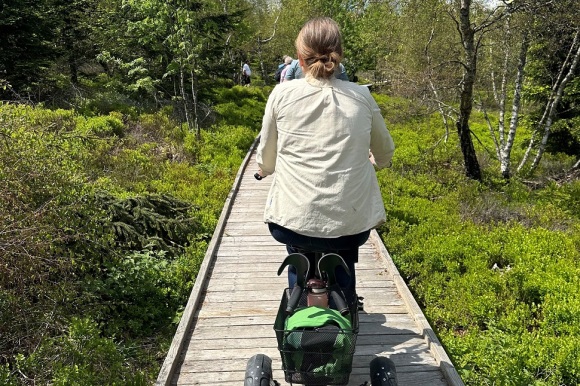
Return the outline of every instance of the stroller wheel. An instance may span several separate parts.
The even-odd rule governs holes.
[[[266,355],[262,354],[257,354],[249,359],[246,367],[245,380],[244,386],[270,386],[272,379],[272,362],[271,358]]]
[[[397,386],[397,380],[395,366],[393,361],[387,358],[378,357],[371,360],[370,366],[371,386]]]

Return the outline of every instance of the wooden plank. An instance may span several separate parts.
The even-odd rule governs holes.
[[[279,301],[282,296],[276,291],[272,291],[272,286],[258,284],[254,284],[253,288],[249,289],[241,283],[230,286],[235,289],[231,291],[224,291],[222,287],[217,290],[205,291],[204,302],[211,302],[215,303],[226,302],[243,302],[248,301],[254,304],[258,308],[261,302],[270,300]],[[363,292],[359,292],[367,301],[367,303],[371,301],[376,304],[390,305],[403,304],[402,299],[396,288],[381,288],[377,289],[373,288],[366,288]]]
[[[200,315],[196,312],[195,319],[195,328],[200,327],[218,327],[245,326],[264,325],[273,330],[273,323],[276,315],[250,315],[238,316],[216,317],[211,317]],[[393,326],[407,324],[415,329],[414,319],[405,313],[384,315],[382,314],[371,314],[359,313],[360,334],[375,334],[374,327],[383,326]],[[420,330],[415,333],[420,334]]]
[[[272,326],[275,318],[271,318],[271,324],[254,324],[250,326],[232,325],[228,326],[220,325],[196,324],[191,336],[191,342],[200,339],[207,340],[218,339],[223,341],[229,339],[240,340],[275,336],[275,332]],[[363,337],[367,336],[371,337],[371,343],[376,341],[379,338],[387,340],[392,336],[410,336],[421,337],[421,332],[413,321],[403,320],[399,323],[389,322],[381,325],[373,323],[360,326],[359,333],[360,343],[364,341]],[[223,350],[226,350],[226,345]]]
[[[282,288],[287,282],[287,278],[285,274],[275,278],[271,275],[258,276],[248,272],[242,273],[237,273],[231,272],[227,273],[213,272],[211,276],[211,285],[208,289],[208,292],[215,291],[220,291],[224,292],[233,291],[241,289],[248,291],[262,290],[266,287],[271,289],[272,287],[277,289]],[[364,296],[365,288],[392,289],[396,289],[393,280],[385,281],[375,280],[373,276],[370,280],[360,280],[357,284],[357,290],[359,294]],[[256,280],[253,282],[249,279]],[[360,278],[359,274],[356,278]]]
[[[196,385],[211,384],[225,386],[235,385],[238,386],[242,384],[244,380],[244,372],[215,372],[206,373],[185,373],[179,374],[179,379],[173,384],[178,385]],[[399,386],[442,386],[447,384],[439,371],[421,371],[419,372],[402,372],[397,374]],[[370,379],[367,373],[362,374],[352,373],[349,379],[349,386],[359,385]],[[283,374],[281,370],[274,370],[274,377],[279,381],[283,381]],[[208,383],[208,376],[212,380]]]
[[[203,317],[227,317],[250,316],[257,316],[261,315],[268,316],[275,316],[279,307],[279,301],[272,301],[268,302],[264,302],[259,310],[256,310],[256,307],[246,303],[244,304],[229,305],[226,303],[221,303],[222,308],[218,308],[206,307],[199,310],[199,315]],[[376,306],[372,304],[365,304],[365,312],[379,312],[384,315],[407,313],[408,309],[403,305],[398,305],[389,306],[387,311],[383,305]],[[227,307],[222,307],[227,304]]]
[[[187,372],[199,371],[199,369],[191,368],[187,365],[202,361],[220,361],[226,367],[228,362],[234,360],[247,360],[257,353],[263,353],[274,359],[278,360],[280,356],[275,339],[260,338],[258,339],[252,339],[236,340],[228,343],[228,347],[218,347],[211,349],[201,345],[211,343],[207,340],[202,340],[191,343],[180,371]],[[358,339],[355,354],[356,364],[360,367],[367,366],[367,358],[379,356],[392,357],[396,354],[407,354],[406,364],[418,364],[423,363],[437,365],[436,361],[429,354],[428,348],[424,344],[423,340],[419,337],[414,337],[407,342],[402,339],[397,340],[393,339],[388,341],[389,347],[385,345],[369,345],[359,344]],[[253,344],[250,347],[244,340]],[[397,338],[397,336],[390,336],[387,338]]]
[[[206,358],[204,359],[218,358],[221,360],[228,359],[248,359],[256,353],[268,350],[269,355],[279,356],[276,338],[273,335],[260,337],[240,339],[216,340],[218,339],[193,339],[188,344],[188,350],[185,355],[184,360]],[[357,341],[356,351],[357,355],[365,356],[370,355],[388,355],[395,352],[402,352],[415,355],[414,363],[423,362],[436,363],[435,359],[429,354],[429,350],[421,336],[417,335],[394,334],[379,337],[382,343],[377,345],[378,339],[371,336],[362,336]]]
[[[216,261],[213,267],[215,271],[224,272],[256,272],[261,271],[270,272],[275,277],[281,262],[274,262],[262,261],[256,262],[249,259],[240,259],[236,261],[229,260],[220,260]],[[376,271],[376,266],[373,268],[372,262],[368,262],[362,259],[356,266],[357,272],[366,268],[372,269]]]
[[[189,360],[184,362],[185,368],[189,369],[181,372],[182,374],[191,373],[211,373],[215,371],[236,372],[241,373],[240,369],[245,369],[247,360],[242,359],[219,363],[218,361]],[[407,354],[402,353],[400,354],[391,354],[391,358],[396,359],[395,364],[398,373],[409,373],[433,371],[439,371],[439,369],[434,361],[429,365],[425,367],[425,363],[419,364],[409,364],[409,360],[412,360],[412,356]],[[372,356],[360,357],[360,362],[353,361],[353,370],[352,374],[368,375],[369,369],[367,358],[369,363]],[[269,353],[273,355],[271,358],[273,361],[273,369],[278,370],[281,368],[281,363],[277,358],[276,353]],[[267,352],[259,352],[269,356]],[[359,366],[354,366],[356,362]]]

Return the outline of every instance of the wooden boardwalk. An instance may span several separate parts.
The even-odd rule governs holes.
[[[273,325],[283,290],[287,284],[286,271],[278,278],[277,270],[286,253],[285,247],[273,239],[262,219],[263,210],[272,178],[256,181],[252,175],[257,169],[255,161],[255,142],[243,163],[226,203],[170,349],[155,385],[243,385],[247,360],[255,354],[262,353],[273,359],[274,378],[285,386]],[[387,356],[395,362],[400,386],[459,386],[463,384],[442,347],[398,272],[378,235],[373,231],[368,242],[361,248],[359,262],[356,269],[358,295],[364,297],[364,311],[359,314],[360,327],[349,385],[357,386],[369,379],[369,363],[376,355]]]

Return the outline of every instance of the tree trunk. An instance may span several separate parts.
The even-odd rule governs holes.
[[[76,54],[75,45],[76,35],[74,26],[73,21],[68,13],[67,13],[63,19],[64,24],[63,31],[64,46],[66,47],[67,60],[70,73],[69,77],[73,85],[78,85],[78,70]]]
[[[544,153],[550,133],[554,115],[555,115],[556,108],[562,97],[564,89],[570,80],[574,77],[574,73],[580,57],[580,44],[579,44],[567,74],[563,79],[558,89],[550,110],[544,129],[544,133],[537,153],[530,168],[530,172],[534,171],[538,165]],[[576,34],[571,50],[572,51],[578,38],[579,30]]]
[[[191,120],[189,116],[189,110],[187,100],[187,96],[185,90],[184,71],[182,63],[180,66],[180,72],[179,76],[180,84],[179,83],[182,101],[184,112],[184,116],[189,129],[190,130],[192,129],[192,125]]]
[[[196,134],[196,139],[199,141],[201,138],[201,134],[198,116],[198,103],[196,83],[196,79],[193,70],[190,70],[190,77],[192,97],[193,103],[194,121],[193,123]]]
[[[578,41],[580,30],[576,30],[576,33],[574,39],[567,57],[563,63],[558,76],[552,87],[552,93],[548,100],[543,114],[538,124],[539,128],[543,127],[544,137],[543,135],[542,142],[548,143],[547,142],[551,128],[552,119],[555,112],[555,108],[560,99],[566,84],[573,75],[573,70],[568,72],[567,76],[564,76],[565,67],[567,66],[574,49]],[[517,169],[518,173],[526,163],[536,143],[536,136],[539,130],[533,133],[525,153]],[[545,143],[541,151],[539,150],[530,169],[530,173],[537,167],[545,149]],[[580,51],[580,45],[579,45],[571,66],[575,68],[577,64]]]
[[[258,53],[260,68],[262,75],[262,77],[266,85],[269,85],[269,78],[266,70],[264,64],[262,53],[262,41],[259,37],[258,40]]]
[[[509,179],[511,175],[511,150],[512,150],[518,124],[519,111],[521,106],[521,93],[525,72],[525,68],[529,43],[529,36],[527,32],[525,32],[522,39],[522,43],[519,58],[515,83],[514,97],[512,104],[512,111],[507,139],[503,145],[502,143],[502,148],[500,160],[501,164],[501,172],[504,179]]]
[[[470,21],[470,12],[471,0],[461,0],[460,21],[459,25],[465,54],[464,73],[462,81],[462,88],[460,98],[460,105],[459,116],[456,125],[459,137],[461,149],[464,159],[466,177],[479,181],[481,181],[481,170],[476,155],[469,126],[469,121],[472,110],[473,100],[473,87],[475,82],[476,68],[476,50],[474,37],[475,33]]]
[[[498,124],[499,140],[500,148],[504,148],[505,144],[505,118],[506,96],[507,91],[506,89],[508,69],[509,69],[509,62],[510,50],[506,46],[504,54],[504,59],[501,82],[499,95],[497,95],[494,88],[494,95],[496,95],[496,99],[499,107],[499,117]],[[507,39],[511,34],[510,23],[509,18],[506,21],[506,27]],[[500,149],[499,156],[500,163],[503,163],[503,153]]]

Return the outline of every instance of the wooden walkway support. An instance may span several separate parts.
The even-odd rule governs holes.
[[[287,285],[286,271],[278,278],[277,270],[286,253],[285,247],[274,240],[263,221],[263,210],[272,178],[256,181],[253,175],[257,169],[255,162],[256,141],[244,160],[225,205],[171,346],[155,385],[202,385],[243,386],[247,360],[255,354],[262,353],[273,359],[274,379],[286,386],[273,326],[283,290]],[[349,385],[357,386],[369,379],[369,362],[376,356],[387,356],[395,362],[400,386],[462,386],[463,383],[417,304],[398,272],[377,233],[373,231],[369,240],[360,250],[360,257],[357,266],[357,293],[364,298],[364,311],[359,314],[360,327]]]

